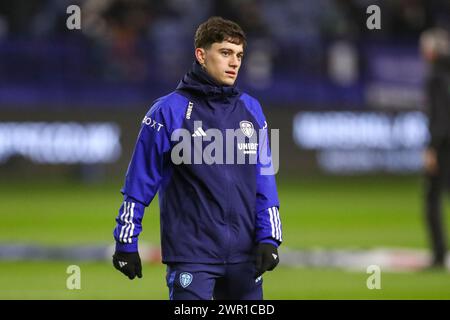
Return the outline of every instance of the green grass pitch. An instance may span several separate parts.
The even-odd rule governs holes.
[[[427,248],[427,239],[423,219],[422,181],[420,177],[301,177],[297,179],[278,179],[285,246],[294,249],[325,248],[354,248],[358,249],[384,247]],[[121,182],[90,185],[57,181],[21,183],[0,183],[1,202],[0,244],[16,243],[56,245],[93,244],[111,244],[115,217],[121,202],[119,190]],[[58,261],[10,262],[0,261],[0,299],[167,299],[168,292],[165,283],[165,265],[144,264],[144,279],[130,281],[118,272],[107,262]],[[327,268],[293,268],[281,266],[264,277],[265,299],[450,299],[450,273],[429,271],[396,273],[382,272],[380,290],[370,290],[366,288],[367,273]],[[141,239],[155,244],[159,244],[159,222],[157,205],[155,200],[145,214]],[[66,267],[75,263],[81,267],[81,290],[68,290],[66,286]],[[450,234],[450,202],[447,196],[445,201],[447,234]]]

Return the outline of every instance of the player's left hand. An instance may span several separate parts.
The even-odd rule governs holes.
[[[262,275],[264,272],[273,270],[277,266],[279,262],[279,257],[277,247],[271,244],[267,243],[259,243],[256,252],[256,278]]]
[[[138,252],[122,252],[116,251],[113,256],[113,264],[115,268],[127,276],[131,281],[137,276],[138,278],[142,278],[142,266],[139,254]]]

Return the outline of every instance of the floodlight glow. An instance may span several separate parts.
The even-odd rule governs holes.
[[[4,123],[0,123],[0,163],[5,162],[10,158],[14,156],[21,156],[30,160],[35,163],[62,164],[74,164],[81,163],[85,164],[108,163],[116,161],[119,157],[121,152],[120,137],[120,129],[115,123],[88,123],[66,122],[8,122]]]

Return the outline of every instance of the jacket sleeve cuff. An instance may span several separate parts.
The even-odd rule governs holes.
[[[271,244],[275,246],[277,248],[279,247],[281,243],[273,239],[264,239],[259,242],[260,243],[266,243]]]
[[[116,251],[123,252],[138,252],[138,243],[136,242],[130,243],[121,243],[116,241],[116,248],[115,246]]]
[[[280,244],[282,241],[282,229],[281,220],[279,215],[278,206],[274,206],[260,211],[256,214],[256,223],[255,221],[256,230],[255,239],[258,244],[265,240],[269,239],[274,242]]]

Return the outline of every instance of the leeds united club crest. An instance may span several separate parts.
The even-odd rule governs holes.
[[[248,121],[245,120],[240,122],[240,127],[244,135],[248,137],[249,138],[253,135],[254,131],[254,129],[253,124],[249,121]]]
[[[184,288],[185,288],[191,284],[193,278],[192,274],[185,272],[184,272],[180,274],[180,278],[179,278],[181,286]]]

